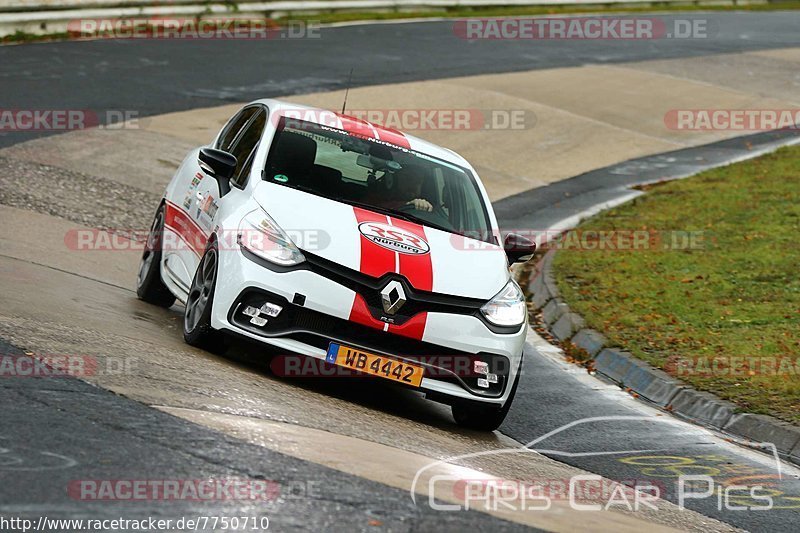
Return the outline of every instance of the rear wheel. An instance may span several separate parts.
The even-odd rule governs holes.
[[[216,243],[209,244],[209,246],[199,264],[193,279],[186,303],[183,332],[185,341],[189,344],[212,352],[219,353],[225,350],[224,334],[212,328],[211,323],[211,314],[218,269],[218,249]]]
[[[505,404],[501,407],[491,404],[473,401],[464,401],[453,404],[451,408],[453,417],[457,424],[466,428],[482,431],[494,431],[502,424],[509,411],[516,393],[518,383],[522,374],[518,372],[510,394]]]
[[[175,302],[175,297],[162,281],[160,269],[162,257],[162,248],[164,225],[164,206],[162,205],[156,212],[140,263],[137,279],[137,296],[142,300],[152,304],[167,308]]]

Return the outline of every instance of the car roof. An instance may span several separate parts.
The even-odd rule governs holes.
[[[468,162],[456,152],[400,131],[369,122],[359,118],[325,109],[274,99],[261,99],[251,103],[250,105],[257,103],[267,106],[271,112],[276,112],[283,116],[287,116],[322,125],[332,127],[392,144],[408,148],[462,167],[471,168]]]

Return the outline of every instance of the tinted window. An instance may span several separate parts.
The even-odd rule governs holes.
[[[246,126],[244,131],[240,135],[234,146],[230,151],[237,159],[237,167],[232,180],[238,186],[243,187],[247,180],[248,172],[251,167],[252,161],[251,153],[253,154],[261,136],[266,123],[266,112],[260,110],[253,120]]]
[[[260,108],[252,107],[243,110],[228,123],[224,132],[220,137],[216,147],[221,150],[229,151],[239,133],[247,123]]]
[[[442,230],[493,242],[486,209],[474,177],[468,170],[420,152],[351,134],[345,131],[294,119],[288,122],[283,118],[272,144],[265,168],[264,179],[281,185],[300,189],[310,193],[420,222]]]

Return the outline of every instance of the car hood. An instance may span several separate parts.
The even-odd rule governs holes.
[[[392,272],[404,277],[415,289],[443,294],[489,300],[500,291],[509,278],[506,254],[501,247],[389,216],[280,185],[263,182],[255,188],[254,197],[257,203],[281,226],[300,249],[354,270],[376,277]]]

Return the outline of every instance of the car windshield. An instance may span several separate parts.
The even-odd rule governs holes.
[[[442,230],[490,242],[495,241],[489,229],[487,211],[474,178],[468,170],[436,158],[382,141],[366,138],[333,128],[304,121],[284,118],[280,123],[265,166],[264,179],[271,182],[368,209],[413,221]]]

